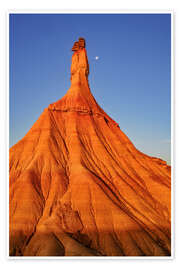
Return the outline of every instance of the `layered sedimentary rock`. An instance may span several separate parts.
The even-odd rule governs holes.
[[[170,167],[163,160],[148,156],[138,151],[114,120],[109,117],[97,103],[90,90],[88,82],[89,67],[85,45],[82,38],[73,48],[71,71],[71,86],[66,95],[58,101],[49,105],[22,140],[10,149],[10,256],[21,256],[169,256],[171,252],[171,194]]]

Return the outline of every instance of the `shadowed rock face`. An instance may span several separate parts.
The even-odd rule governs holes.
[[[171,196],[170,167],[163,160],[147,156],[136,149],[126,135],[122,132],[117,123],[108,116],[100,107],[92,95],[88,82],[89,66],[85,47],[81,47],[72,55],[71,76],[71,86],[66,95],[58,101],[49,105],[22,140],[10,149],[10,256],[130,256],[169,256],[171,252],[170,244],[171,240],[170,226]]]

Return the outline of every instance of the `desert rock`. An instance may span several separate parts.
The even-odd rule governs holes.
[[[120,128],[118,124],[106,114],[96,101],[91,92],[88,80],[89,69],[86,48],[81,46],[72,55],[71,77],[71,86],[64,97],[48,106],[26,135],[16,144],[10,150],[10,256],[169,256],[171,252],[171,169],[163,160],[149,156],[137,150],[133,144]]]

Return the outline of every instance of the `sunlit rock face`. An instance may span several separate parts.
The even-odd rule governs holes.
[[[82,38],[73,47],[73,52],[71,70],[71,86],[64,97],[46,108],[24,138],[10,149],[10,256],[169,256],[171,252],[171,220],[171,178],[170,167],[163,160],[148,156],[138,151],[129,139],[121,130],[118,124],[105,113],[97,103],[90,90],[88,80],[89,68],[85,44]]]

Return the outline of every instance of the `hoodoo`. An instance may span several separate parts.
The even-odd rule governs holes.
[[[146,155],[137,150],[115,121],[109,117],[97,103],[92,94],[88,83],[89,67],[84,38],[80,38],[72,47],[71,86],[64,97],[46,108],[39,118],[22,140],[21,140],[10,149],[10,225],[9,229],[10,237],[10,256],[171,256],[171,178],[170,167],[163,160]]]

